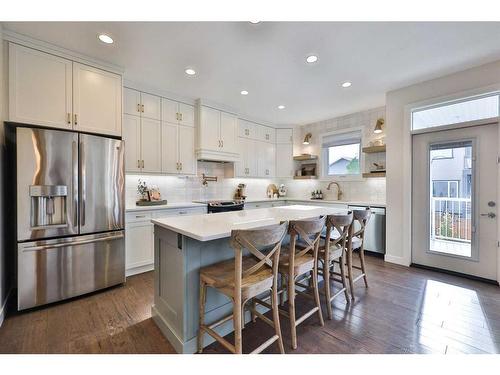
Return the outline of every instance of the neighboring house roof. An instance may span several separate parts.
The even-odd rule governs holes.
[[[343,157],[334,162],[329,165],[329,174],[344,174],[346,170],[347,165],[351,162],[353,158],[345,157]]]

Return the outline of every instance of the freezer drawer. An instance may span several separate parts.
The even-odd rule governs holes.
[[[81,236],[61,239],[31,242],[18,244],[18,309],[20,310],[69,298],[125,282],[125,257],[124,234],[123,230],[101,234]]]

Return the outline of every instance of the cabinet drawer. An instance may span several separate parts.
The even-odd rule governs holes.
[[[126,213],[126,223],[138,222],[145,221],[150,221],[152,218],[152,214],[151,212],[143,211],[138,211],[136,212],[132,212]]]
[[[193,208],[173,209],[159,210],[154,212],[153,214],[153,218],[157,218],[173,216],[183,216],[188,215],[201,214],[206,213],[206,208],[204,207],[197,207]]]

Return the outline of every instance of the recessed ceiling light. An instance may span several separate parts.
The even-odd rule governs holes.
[[[239,93],[242,95],[247,95],[250,93],[248,92],[249,91],[243,90]]]
[[[314,55],[311,55],[306,58],[307,63],[314,63],[318,61],[318,56]]]
[[[347,81],[343,83],[342,82],[342,86],[343,88],[347,88],[351,86],[352,84],[351,82]]]
[[[286,108],[285,107],[284,105],[278,105],[278,107],[277,108],[281,110]]]
[[[253,24],[257,24],[261,22],[262,21],[255,20],[251,20],[253,21],[248,21]]]
[[[102,42],[106,44],[111,44],[115,41],[108,35],[104,34],[99,34],[98,37],[98,39]]]
[[[185,72],[186,74],[191,76],[196,74],[196,71],[195,70],[191,68],[187,68],[186,70],[185,68]]]

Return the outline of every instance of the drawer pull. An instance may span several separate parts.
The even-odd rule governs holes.
[[[180,211],[179,213],[180,215],[184,215],[187,214],[187,211]]]
[[[139,218],[146,218],[146,215],[137,215],[134,217]]]

